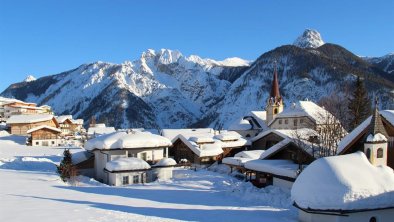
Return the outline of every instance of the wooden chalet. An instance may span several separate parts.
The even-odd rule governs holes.
[[[28,135],[27,131],[34,128],[41,126],[46,126],[50,127],[59,128],[59,125],[56,119],[53,115],[47,114],[33,114],[29,115],[14,115],[10,117],[7,121],[7,125],[9,126],[11,130],[11,134],[27,136]]]
[[[29,136],[28,140],[28,144],[32,146],[59,146],[61,142],[61,137],[60,139],[61,130],[57,128],[44,125],[42,125],[31,129],[26,132]]]

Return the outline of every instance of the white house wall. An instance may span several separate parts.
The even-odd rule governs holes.
[[[348,216],[325,215],[321,214],[312,214],[299,210],[299,221],[304,222],[349,222],[362,221],[369,222],[372,217],[375,217],[377,222],[392,222],[394,217],[394,209],[388,209],[384,210],[380,210],[352,213],[348,214]]]
[[[133,172],[115,173],[108,173],[108,177],[109,181],[108,180],[108,185],[115,186],[123,186],[123,178],[124,176],[128,176],[129,178],[129,184],[133,184],[133,176],[138,175],[139,177],[139,183],[143,183],[150,182],[149,179],[147,182],[147,178],[145,170],[140,172]]]

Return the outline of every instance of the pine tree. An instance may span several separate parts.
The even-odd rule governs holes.
[[[57,171],[63,181],[66,182],[72,175],[74,170],[72,169],[74,168],[72,164],[72,156],[69,150],[70,149],[65,149],[63,153],[63,158],[60,164],[57,168]]]
[[[349,100],[349,106],[348,106],[350,113],[350,129],[352,130],[355,128],[365,120],[371,113],[371,102],[369,96],[368,98],[368,93],[365,88],[363,81],[358,76],[354,86],[354,90],[350,99]]]

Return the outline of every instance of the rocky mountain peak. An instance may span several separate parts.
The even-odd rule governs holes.
[[[36,78],[34,76],[30,75],[29,75],[25,78],[24,82],[31,82],[36,80]]]
[[[306,29],[301,36],[300,36],[294,41],[293,45],[297,46],[301,48],[317,48],[326,43],[323,41],[321,36],[319,32],[315,30],[311,29]]]

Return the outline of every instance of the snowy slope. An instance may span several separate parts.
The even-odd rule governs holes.
[[[316,48],[287,45],[276,48],[263,54],[252,63],[238,58],[231,58],[220,61],[205,59],[195,55],[185,56],[178,51],[165,49],[155,51],[150,49],[143,53],[139,59],[118,64],[99,62],[82,65],[76,69],[52,76],[43,77],[31,82],[15,83],[8,88],[0,95],[52,106],[57,115],[72,114],[76,118],[84,118],[86,124],[93,114],[99,122],[104,122],[117,128],[170,128],[203,127],[226,128],[233,122],[253,110],[264,110],[271,86],[274,60],[278,62],[280,89],[286,105],[299,100],[309,99],[316,103],[335,91],[344,91],[359,76],[365,79],[366,85],[371,95],[377,95],[382,99],[381,108],[390,108],[392,103],[390,91],[394,89],[394,76],[369,63],[340,46],[328,43]],[[302,42],[311,42],[316,46],[322,43],[314,32],[309,30]]]
[[[373,64],[385,71],[391,74],[394,73],[394,53],[390,53],[386,55],[381,57],[363,57],[363,59],[364,59],[372,64]]]

